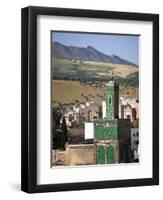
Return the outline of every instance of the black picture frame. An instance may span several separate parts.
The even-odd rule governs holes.
[[[71,9],[61,8],[39,7],[30,6],[22,9],[21,14],[21,78],[22,76],[21,85],[21,190],[29,193],[46,192],[65,191],[72,190],[95,189],[105,188],[126,187],[136,186],[159,185],[159,14],[132,13],[94,10]],[[153,22],[153,109],[153,178],[146,178],[122,180],[105,181],[87,182],[83,182],[56,184],[38,185],[37,182],[37,15],[62,16],[81,17],[107,19],[121,19],[126,20],[149,21]]]

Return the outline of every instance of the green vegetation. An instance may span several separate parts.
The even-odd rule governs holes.
[[[129,86],[138,87],[138,67],[130,65],[124,65],[107,63],[97,62],[85,61],[81,61],[77,60],[77,61],[69,59],[62,59],[52,58],[52,74],[53,80],[68,80],[79,81],[83,84],[87,84],[91,85],[94,84],[98,84],[98,85],[102,83],[104,84],[112,79],[112,74],[114,74],[114,78],[122,85]]]
[[[61,116],[62,118],[61,112],[59,107],[55,107],[54,109],[53,107],[52,118],[52,134],[53,144],[53,148],[56,149],[65,150],[65,144],[68,139],[68,132],[67,130],[65,118],[62,119],[62,124],[60,124]]]

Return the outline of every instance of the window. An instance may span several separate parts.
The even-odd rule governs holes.
[[[137,141],[134,141],[134,142],[137,146],[139,143],[138,139]]]
[[[109,97],[109,104],[111,104],[111,97]]]

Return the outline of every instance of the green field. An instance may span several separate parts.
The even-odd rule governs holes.
[[[99,62],[85,61],[80,61],[79,63],[75,63],[75,61],[66,59],[62,59],[52,58],[52,74],[53,80],[77,80],[81,82],[90,83],[99,82],[108,82],[111,78],[113,73],[115,75],[114,76],[121,84],[125,84],[133,86],[138,86],[138,72],[139,68],[135,66],[129,65],[125,65],[106,63]]]

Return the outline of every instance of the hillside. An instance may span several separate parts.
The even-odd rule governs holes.
[[[81,82],[77,81],[73,81],[57,80],[53,80],[52,83],[52,102],[54,102],[54,101],[62,104],[66,104],[75,103],[76,101],[83,102],[92,101],[101,105],[101,102],[105,100],[106,99],[105,92],[106,90],[105,85],[99,85],[93,84],[95,85],[82,84]],[[132,97],[136,96],[138,97],[139,96],[138,92],[138,88],[132,87],[126,87],[120,86],[120,96],[122,96],[127,95]]]
[[[111,57],[103,54],[90,46],[81,50],[81,47],[67,47],[57,43],[58,47],[56,48],[56,43],[52,48],[52,103],[57,102],[63,104],[73,104],[77,102],[84,102],[91,101],[95,102],[99,104],[106,99],[105,93],[106,89],[105,85],[113,78],[120,84],[120,97],[125,95],[130,96],[139,96],[138,92],[139,80],[139,67],[135,65],[116,56],[111,56],[118,59],[111,59]],[[87,57],[84,55],[87,54]],[[57,48],[57,50],[53,49]]]
[[[112,77],[114,73],[115,78],[120,84],[133,86],[138,87],[138,72],[139,68],[135,66],[131,65],[127,65],[117,64],[98,62],[92,61],[81,61],[77,63],[72,60],[66,59],[62,59],[52,58],[52,74],[53,80],[72,80],[79,81],[83,83],[90,84],[97,83],[102,84],[108,82]]]

